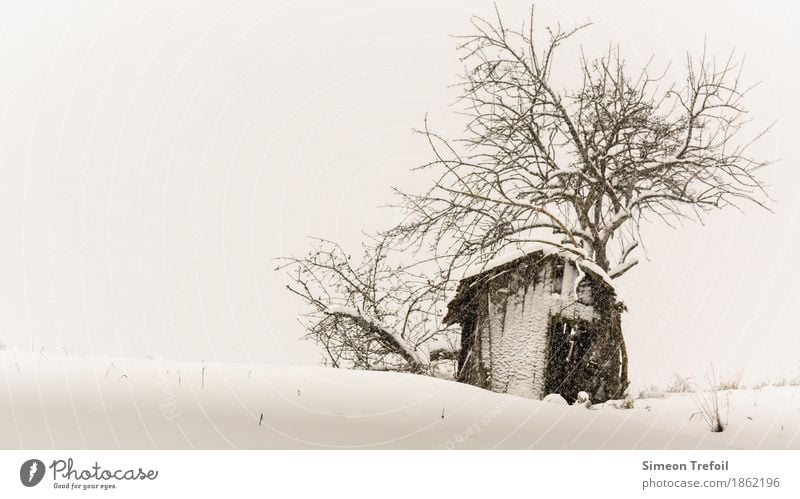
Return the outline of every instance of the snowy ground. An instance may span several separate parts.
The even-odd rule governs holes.
[[[710,433],[697,412],[693,394],[677,394],[635,401],[634,409],[623,410],[606,407],[595,410],[542,402],[493,393],[462,384],[414,375],[283,366],[224,365],[41,355],[0,350],[0,448],[182,449],[187,448],[404,448],[427,449],[472,448],[574,448],[589,449],[800,448],[800,387],[792,386],[721,392],[729,425],[724,433]]]

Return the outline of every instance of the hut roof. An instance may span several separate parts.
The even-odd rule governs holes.
[[[502,274],[526,261],[541,261],[549,257],[559,257],[576,263],[586,275],[591,276],[593,281],[598,285],[606,287],[616,294],[613,281],[604,270],[595,263],[582,257],[576,253],[551,245],[540,243],[531,243],[482,263],[474,265],[466,269],[460,282],[455,296],[448,304],[448,311],[444,319],[445,324],[451,324],[457,322],[465,309],[465,306],[483,286],[493,278]]]
[[[513,266],[508,264],[516,264],[518,260],[537,253],[541,253],[541,256],[558,255],[566,259],[579,263],[582,268],[594,274],[599,277],[609,286],[613,288],[614,284],[612,280],[603,269],[593,262],[583,257],[576,252],[567,250],[550,244],[540,243],[529,243],[511,251],[501,254],[490,260],[473,265],[467,268],[462,276],[462,280],[468,279],[477,276],[481,274],[490,273],[500,267]]]

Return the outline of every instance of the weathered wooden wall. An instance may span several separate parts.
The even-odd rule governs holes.
[[[578,389],[587,391],[597,399],[621,396],[627,385],[627,376],[624,372],[624,347],[621,343],[620,309],[612,290],[599,283],[597,278],[588,275],[576,289],[575,282],[582,278],[573,261],[565,260],[561,273],[555,270],[560,257],[553,256],[545,258],[529,258],[493,271],[472,282],[464,302],[460,303],[460,321],[463,329],[460,380],[495,391],[531,398],[543,398],[548,386],[548,362],[563,361],[549,358],[551,354],[550,331],[555,321],[565,322],[591,334],[590,347],[584,356],[570,368],[570,382],[563,384],[565,395],[573,398]],[[559,386],[550,379],[549,387]],[[555,280],[562,279],[560,287]]]

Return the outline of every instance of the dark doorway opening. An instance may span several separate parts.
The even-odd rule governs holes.
[[[587,385],[586,372],[586,366],[587,356],[591,347],[591,332],[568,320],[558,317],[553,317],[550,322],[547,366],[545,374],[545,394],[557,393],[563,396],[570,404],[574,402],[579,391],[588,391],[592,389]]]

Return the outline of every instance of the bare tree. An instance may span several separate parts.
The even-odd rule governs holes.
[[[666,86],[663,73],[653,75],[649,65],[631,74],[616,47],[599,58],[578,57],[580,80],[568,90],[554,84],[555,52],[586,25],[572,29],[546,28],[542,42],[534,27],[534,11],[519,30],[508,28],[499,15],[491,22],[478,17],[473,20],[474,34],[461,38],[460,50],[466,70],[459,83],[466,124],[464,136],[451,140],[431,130],[426,119],[423,133],[431,147],[433,161],[418,168],[432,177],[432,188],[420,194],[398,192],[409,216],[366,248],[364,263],[354,270],[339,247],[315,248],[308,257],[288,261],[296,270],[291,289],[316,308],[308,333],[324,345],[336,366],[344,356],[356,366],[397,368],[396,359],[404,368],[419,371],[431,358],[424,345],[447,336],[436,317],[464,267],[483,263],[509,248],[536,242],[573,254],[578,261],[615,280],[637,265],[642,222],[653,221],[672,225],[684,219],[701,220],[709,211],[751,203],[762,206],[767,197],[757,172],[769,163],[750,156],[749,147],[767,130],[747,136],[747,112],[742,102],[749,89],[740,83],[741,64],[732,56],[720,61],[706,55],[685,58],[685,80]],[[409,263],[409,253],[426,264]],[[343,304],[353,309],[336,309],[332,304]]]
[[[414,265],[391,265],[388,258],[395,242],[384,237],[363,244],[362,261],[353,264],[352,258],[336,243],[324,240],[315,240],[311,250],[306,257],[283,259],[280,269],[288,270],[291,282],[287,288],[310,304],[312,308],[301,318],[310,338],[317,341],[323,348],[332,366],[379,370],[399,370],[415,372],[430,372],[431,362],[442,356],[442,351],[452,351],[453,344],[443,344],[444,348],[432,349],[431,345],[440,339],[445,330],[441,320],[447,283],[435,282],[425,274],[413,272]]]

